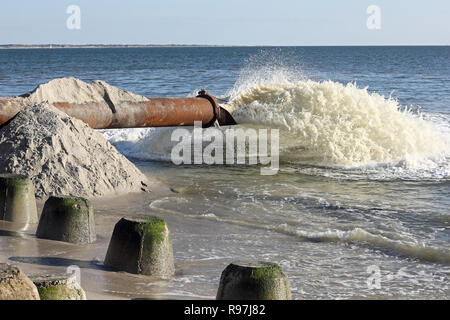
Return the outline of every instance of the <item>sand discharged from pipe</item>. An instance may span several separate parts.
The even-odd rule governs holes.
[[[65,114],[48,103],[27,106],[10,121],[0,127],[0,173],[13,173],[29,175],[35,186],[37,196],[41,198],[50,195],[68,195],[94,197],[131,192],[138,192],[146,189],[147,179],[134,165],[121,154],[106,140],[102,134],[90,128],[84,123]]]
[[[31,92],[16,98],[23,104],[27,105],[40,103],[46,101],[50,103],[63,102],[81,104],[92,102],[101,102],[109,99],[115,106],[123,102],[143,102],[148,101],[148,98],[131,92],[122,90],[103,81],[97,80],[87,83],[81,80],[74,78],[59,78],[40,85]]]

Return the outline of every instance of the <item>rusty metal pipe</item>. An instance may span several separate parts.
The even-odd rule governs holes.
[[[130,128],[145,127],[184,126],[190,126],[194,125],[194,121],[201,121],[204,127],[212,126],[216,120],[222,125],[234,125],[236,123],[230,114],[224,109],[219,106],[216,99],[202,90],[196,98],[149,98],[149,100],[144,102],[123,102],[118,105],[112,105],[106,101],[81,104],[62,102],[54,102],[53,106],[73,117],[83,121],[91,127],[95,129]],[[0,98],[0,125],[1,125],[16,115],[22,107],[15,98]]]

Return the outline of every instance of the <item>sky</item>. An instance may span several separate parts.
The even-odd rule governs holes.
[[[450,45],[450,0],[444,0],[299,0],[105,0],[16,0],[12,1],[2,0],[0,4],[0,44],[192,44],[215,45],[273,45],[278,46],[343,45]],[[75,17],[66,10],[72,5],[78,6],[81,15]],[[366,13],[370,5],[376,5],[377,14],[373,11]],[[368,29],[367,20],[372,21]]]

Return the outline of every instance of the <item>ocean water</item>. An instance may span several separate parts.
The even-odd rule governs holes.
[[[173,227],[175,258],[186,270],[169,285],[172,294],[196,297],[214,297],[221,270],[232,260],[265,260],[279,263],[289,276],[293,295],[295,299],[397,298],[449,299],[450,248],[450,47],[218,47],[208,48],[77,49],[51,50],[0,50],[0,96],[18,95],[32,90],[38,84],[59,77],[73,76],[86,81],[100,79],[118,87],[148,96],[191,96],[202,87],[220,99],[223,107],[231,111],[241,127],[280,129],[280,168],[277,175],[260,176],[260,166],[244,165],[175,165],[170,162],[172,128],[151,128],[102,131],[110,141],[145,172],[169,184],[177,193],[138,207],[138,214],[156,214],[187,224]]]

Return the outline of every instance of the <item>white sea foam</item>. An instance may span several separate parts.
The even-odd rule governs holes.
[[[129,157],[141,160],[153,160],[170,161],[171,149],[175,143],[171,141],[171,134],[174,128],[136,128],[132,129],[113,129],[101,130],[104,136],[122,153]]]
[[[401,108],[397,101],[368,91],[367,88],[360,89],[354,84],[350,83],[346,85],[331,81],[318,82],[310,80],[302,80],[293,82],[288,81],[248,86],[234,95],[229,103],[223,106],[231,112],[238,123],[248,123],[284,129],[284,137],[285,147],[295,150],[297,158],[316,164],[346,166],[356,166],[403,162],[407,166],[422,165],[424,161],[438,162],[449,153],[448,137],[431,122],[424,120],[421,115],[413,114],[405,108]]]

